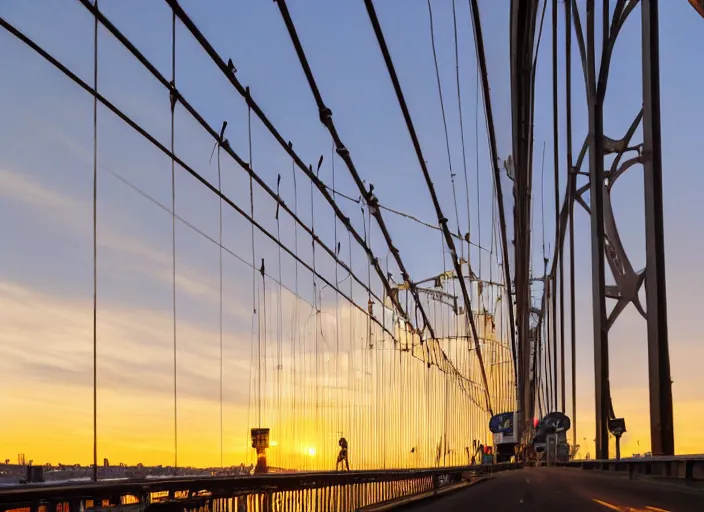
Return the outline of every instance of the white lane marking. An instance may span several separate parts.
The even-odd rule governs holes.
[[[526,483],[530,484],[530,479],[528,478],[526,478]]]
[[[646,506],[645,509],[650,511],[657,512],[669,512],[667,510],[655,507],[650,506]]]

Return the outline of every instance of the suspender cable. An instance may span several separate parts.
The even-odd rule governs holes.
[[[453,25],[455,62],[455,74],[456,82],[458,107],[462,154],[463,171],[465,187],[467,214],[467,241],[470,245],[471,220],[470,203],[468,179],[466,153],[461,95],[461,90],[459,68],[459,47],[456,12],[456,2],[453,0],[452,3]],[[469,257],[470,247],[468,247],[468,255],[467,260],[470,269],[471,267],[471,258]],[[458,221],[458,230],[460,229]]]
[[[339,381],[340,373],[340,331],[339,300],[339,293],[335,292],[335,348],[336,352],[335,365],[335,382],[336,394],[340,395],[340,385]],[[331,171],[332,177],[333,199],[335,199],[336,191],[335,161],[334,142],[331,146]],[[338,224],[337,219],[333,214],[334,230],[334,250],[339,257],[340,249],[340,244],[338,240]],[[335,426],[337,430],[343,431],[341,427],[342,422],[341,403],[336,410]],[[335,264],[335,281],[336,287],[339,287],[339,265]],[[382,320],[382,324],[385,328],[385,316]],[[382,305],[385,304],[382,298]]]
[[[296,389],[296,377],[298,370],[296,357],[298,348],[299,328],[299,268],[298,261],[295,261],[294,285],[296,297],[294,303],[292,323],[293,353],[293,398],[292,411],[295,419],[298,403]],[[293,182],[294,200],[294,211],[297,216],[298,210],[298,201],[297,184],[294,159],[292,157],[291,166]],[[298,230],[294,225],[294,251],[297,258],[298,256]],[[298,439],[298,425],[297,421],[293,421],[293,438]],[[338,287],[336,282],[336,289]]]
[[[557,58],[558,54],[557,45],[557,0],[552,0],[552,74],[553,128],[553,158],[555,210],[555,238],[556,256],[560,260],[559,225],[559,139],[558,130],[559,126],[558,117],[558,79]],[[556,411],[558,409],[559,387],[558,374],[564,371],[564,343],[562,339],[562,362],[558,372],[558,348],[557,325],[558,321],[557,306],[557,281],[561,279],[557,265],[557,261],[552,262],[556,269],[552,283],[552,319],[553,341],[553,353],[555,369],[554,380],[555,397],[554,402]],[[564,411],[564,379],[563,377],[561,394],[562,400],[562,411]]]
[[[265,261],[262,257],[260,271],[262,282],[262,307],[263,315],[257,315],[259,355],[259,370],[260,374],[259,381],[259,401],[260,405],[259,409],[259,427],[261,427],[263,409],[266,409],[266,398],[268,394],[267,389],[268,385],[267,376],[267,331],[266,327],[267,315],[266,274],[265,276]]]
[[[455,270],[458,276],[466,308],[466,313],[471,329],[480,366],[488,410],[492,415],[491,398],[479,340],[471,306],[471,302],[465,281],[462,277],[461,263],[458,259],[453,239],[447,227],[447,220],[444,216],[421,150],[420,144],[397,77],[373,4],[371,0],[365,0],[365,4],[392,81],[411,138],[436,211],[439,223],[443,229],[446,244],[449,249]],[[279,0],[280,7],[284,1]]]
[[[369,392],[369,381],[366,377],[372,376],[376,379],[376,374],[371,372],[371,357],[373,357],[373,351],[375,344],[373,334],[373,325],[371,321],[373,314],[373,304],[370,293],[368,293],[367,341],[363,351],[365,365],[369,366],[365,368],[365,395],[368,396]],[[368,431],[371,430],[374,434],[375,440],[378,431],[374,428],[374,424],[370,420],[369,416],[373,416],[376,411],[375,407],[371,412],[368,408],[364,408],[367,416],[365,423]],[[371,249],[372,245],[371,215],[367,215],[368,219],[368,225],[367,229],[368,237],[368,244]],[[367,258],[367,276],[369,289],[371,289],[371,265]],[[366,443],[374,453],[378,453],[378,447],[371,442]]]
[[[452,162],[445,110],[437,56],[435,41],[433,17],[431,4],[430,0],[427,1],[428,6],[430,30],[432,51],[436,76],[437,86],[441,109],[445,138],[449,172],[452,186],[454,206],[458,233],[460,232],[459,217],[456,193],[455,180],[455,175],[452,168]],[[463,254],[463,244],[460,244],[461,250]],[[454,8],[454,0],[453,2],[453,10]]]
[[[576,196],[570,198],[567,194],[562,205],[559,217],[558,240],[555,247],[553,256],[551,260],[551,269],[548,275],[555,275],[557,266],[558,257],[557,252],[562,250],[562,246],[564,242],[564,238],[567,232],[567,225],[569,218],[570,205],[569,202],[574,200]],[[574,0],[566,2],[566,6],[570,9],[565,13],[570,15],[574,22],[577,40],[583,66],[586,65],[586,51],[584,37],[579,12]],[[588,137],[585,138],[575,163],[569,168],[569,172],[567,178],[567,190],[571,190],[572,186],[576,186],[576,175],[581,167],[588,148]],[[571,52],[571,25],[568,20],[567,25],[570,30],[570,37],[566,37],[566,45],[569,41]],[[634,2],[629,5],[624,15],[626,15],[638,4]],[[590,91],[586,80],[587,72],[584,68],[585,84],[586,90]],[[569,140],[571,141],[571,127],[568,127]],[[571,66],[571,55],[567,52],[570,62]],[[570,145],[569,149],[570,155],[572,150]],[[571,108],[570,113],[571,119]]]
[[[478,149],[479,145],[479,136],[478,132],[479,124],[479,70],[478,67],[476,71],[475,90],[475,101],[474,105],[475,115],[475,127],[474,125],[475,139],[474,151],[475,155],[475,171],[477,195],[476,205],[477,209],[477,237],[478,243],[481,247],[482,240],[481,233],[481,200],[479,176],[479,153]],[[482,255],[480,251],[478,254],[478,271],[481,279],[482,274]],[[477,290],[478,297],[480,296],[479,287]]]
[[[571,80],[571,53],[572,25],[571,14],[572,2],[568,0],[565,4],[565,25],[566,29],[565,40],[565,76],[566,130],[566,151],[568,179],[568,205],[570,252],[570,319],[571,341],[571,375],[572,407],[572,445],[576,446],[577,433],[576,388],[576,343],[575,274],[574,233],[574,202],[576,181],[573,177],[574,170],[572,164],[572,153]]]
[[[556,200],[555,205],[555,232],[557,261],[553,262],[553,267],[560,266],[555,270],[559,286],[559,314],[560,336],[560,368],[561,412],[566,412],[565,360],[564,323],[564,269],[563,244],[560,240],[559,180],[559,137],[558,94],[558,49],[557,45],[558,29],[558,7],[557,0],[553,0],[553,111],[553,117],[554,159]]]
[[[281,246],[279,243],[277,260],[278,268],[278,285],[277,308],[277,328],[276,335],[277,339],[276,372],[276,405],[275,409],[276,417],[275,427],[283,436],[282,420],[282,384],[281,382],[283,369],[283,314],[282,310],[283,304],[282,293],[283,295],[282,278],[282,255]],[[278,204],[275,213],[275,217],[277,228],[277,239],[280,243],[280,228],[279,209]],[[277,182],[277,196],[280,196],[280,189],[281,175],[278,173]]]
[[[176,20],[175,15],[172,15],[172,76],[170,98],[171,120],[171,130],[170,151],[172,155],[171,160],[171,186],[172,206],[171,210],[172,216],[172,295],[173,321],[173,366],[174,378],[173,382],[174,402],[174,472],[177,472],[178,466],[178,417],[177,394],[177,344],[176,299],[176,245],[175,190],[175,159],[174,154],[175,122],[174,118],[175,112],[176,69],[176,48],[175,44],[176,32]]]
[[[541,202],[540,200],[541,212],[542,246],[543,265],[543,299],[541,305],[541,319],[539,325],[540,329],[550,329],[550,307],[549,303],[551,294],[550,291],[550,280],[547,273],[547,265],[548,261],[545,237],[545,187],[544,183],[545,177],[545,149],[546,145],[544,141],[542,150],[541,169]],[[550,333],[546,331],[546,335],[542,337],[545,344],[546,356],[547,363],[545,367],[546,375],[551,375],[550,356]],[[547,411],[552,411],[552,376],[546,377],[546,387],[547,397],[545,405]]]
[[[219,249],[251,268],[251,263],[235,253],[222,244],[219,243],[217,239],[210,236],[176,213],[175,217],[177,220],[210,242],[216,245]],[[162,203],[117,173],[109,169],[105,170],[125,185],[146,199],[162,210],[170,214],[171,210],[169,206]],[[284,288],[292,293],[295,291],[283,285],[280,279],[276,279],[270,274],[266,274],[268,278],[278,283],[280,287]],[[251,375],[249,380],[251,381]]]
[[[356,396],[356,386],[355,369],[356,359],[354,356],[354,344],[356,333],[354,317],[352,306],[350,303],[349,322],[349,346],[348,369],[348,380],[351,384],[353,398],[350,402],[348,412],[351,429],[354,427],[354,431],[359,437],[359,430],[357,421],[356,406],[356,402],[354,399]],[[348,253],[350,265],[352,264],[352,250],[351,235],[348,230]],[[353,297],[353,284],[350,279],[350,297]],[[364,242],[366,246],[366,238]]]
[[[315,431],[318,436],[320,433],[320,393],[319,386],[320,382],[319,377],[319,347],[320,313],[322,307],[318,301],[318,288],[316,280],[314,275],[312,282],[313,286],[314,304],[314,363],[314,377],[315,381],[314,410]],[[315,236],[315,201],[313,191],[313,183],[311,180],[310,185],[310,191],[311,201],[310,205],[311,219],[311,226],[314,240]],[[315,242],[312,240],[312,268],[316,269],[316,261]],[[321,155],[316,171],[316,176],[318,176],[323,157]]]
[[[542,252],[543,260],[547,263],[547,254],[545,242],[545,219],[544,206],[545,202],[544,195],[545,197],[544,176],[545,150],[545,142],[544,142],[542,151],[541,168],[541,217],[542,239]],[[547,277],[544,271],[544,279]],[[547,281],[543,280],[545,286]]]
[[[554,385],[556,381],[554,380],[555,370],[555,360],[551,351],[555,341],[552,336],[553,332],[551,328],[554,312],[552,308],[552,296],[553,292],[552,277],[548,277],[545,284],[547,292],[545,299],[545,306],[547,313],[545,320],[545,324],[547,344],[547,349],[548,367],[547,365],[549,384],[549,401],[548,406],[551,412],[556,411],[555,407],[557,391]]]
[[[254,224],[251,224],[251,251],[252,273],[252,343],[254,343],[254,330],[256,325],[257,353],[257,365],[258,371],[257,380],[258,386],[257,409],[257,424],[261,429],[262,417],[262,375],[261,352],[261,334],[260,323],[257,313],[256,259],[255,252],[255,243]],[[252,148],[251,125],[251,109],[248,109],[248,144],[249,162],[248,167],[252,167]],[[253,178],[250,173],[249,182],[250,214],[250,218],[254,219],[254,209]]]
[[[538,405],[538,414],[541,419],[543,417],[544,389],[542,383],[542,371],[541,367],[542,357],[542,329],[541,327],[542,319],[541,319],[536,330],[536,342],[535,346],[536,358],[535,356],[536,364],[536,371],[534,379],[536,386],[536,393],[535,393]]]
[[[507,234],[499,161],[491,100],[481,22],[478,0],[470,0],[470,6],[477,58],[481,74],[482,89],[487,129],[488,134],[494,181],[497,192],[498,209],[500,226],[505,284],[505,291],[507,298],[507,307],[509,315],[509,325],[511,336],[511,345],[513,361],[515,385],[518,385],[517,349],[515,331],[515,322],[513,305],[510,262],[508,249]]]
[[[220,347],[219,374],[220,421],[220,464],[223,468],[224,440],[223,396],[223,252],[222,248],[223,240],[223,227],[222,204],[222,199],[218,197],[219,215],[219,235],[218,239],[219,247],[219,340]],[[220,141],[217,145],[217,160],[218,190],[222,192],[220,148],[227,123],[224,121],[220,135]]]
[[[93,201],[92,201],[93,213],[93,286],[93,381],[93,481],[98,481],[97,429],[97,188],[98,184],[97,145],[97,98],[93,97]],[[96,91],[98,90],[98,21],[97,16],[94,16],[94,65],[93,86]],[[95,3],[96,11],[98,8],[98,0]]]

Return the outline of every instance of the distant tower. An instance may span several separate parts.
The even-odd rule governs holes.
[[[25,456],[23,453],[19,453],[21,454],[18,454],[18,465],[22,466],[25,465]]]
[[[269,448],[269,436],[270,432],[268,428],[253,428],[251,430],[252,448],[256,449],[257,457],[257,461],[254,473],[256,474],[267,473],[268,469],[266,457],[266,449]]]
[[[105,468],[109,467],[109,462],[108,458],[104,458],[104,464],[103,464]]]

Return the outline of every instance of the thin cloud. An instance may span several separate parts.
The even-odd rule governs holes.
[[[5,378],[22,378],[26,383],[28,378],[39,387],[60,383],[68,387],[92,387],[92,304],[86,301],[72,300],[51,296],[14,284],[0,281],[0,323],[4,326],[0,333],[0,367]],[[168,395],[173,392],[173,372],[172,359],[173,341],[171,332],[172,318],[162,312],[124,308],[101,308],[98,314],[98,353],[99,387],[111,388],[128,393],[149,393]],[[219,365],[219,331],[180,320],[177,350],[182,362],[178,367],[179,393],[206,401],[218,401],[218,395],[212,391],[219,387],[219,374],[215,370]],[[224,384],[233,393],[247,381],[248,360],[231,359],[226,362],[226,369],[231,373]],[[230,346],[247,347],[249,340],[238,339],[236,333],[224,332],[224,340]],[[240,392],[239,399],[244,401],[247,397]]]
[[[27,175],[5,169],[0,169],[0,196],[5,200],[22,203],[23,207],[28,207],[40,215],[48,229],[60,229],[70,236],[79,237],[92,236],[75,221],[86,216],[92,207],[86,202],[47,188]],[[127,233],[115,220],[120,218],[120,213],[108,210],[101,220],[99,239],[99,249],[108,250],[113,255],[111,261],[125,261],[129,258],[129,273],[138,273],[150,279],[156,278],[165,285],[171,286],[173,281],[172,267],[172,255],[145,240]],[[177,292],[186,294],[199,301],[206,300],[213,304],[219,303],[220,292],[218,283],[211,277],[201,274],[180,257],[176,275]],[[251,316],[251,306],[244,303],[248,294],[238,289],[233,289],[242,296],[236,301],[229,300],[225,302],[226,313],[243,319]],[[127,269],[111,269],[118,272]]]

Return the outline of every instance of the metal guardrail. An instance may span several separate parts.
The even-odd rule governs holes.
[[[589,470],[613,471],[627,473],[631,479],[637,476],[651,476],[685,480],[687,482],[704,481],[704,458],[699,456],[690,457],[660,457],[614,460],[588,460],[561,462],[555,464],[562,467],[574,467]]]
[[[435,490],[460,481],[469,475],[480,476],[495,472],[520,468],[519,464],[502,464],[411,470],[394,470],[274,474],[234,477],[204,477],[102,481],[93,483],[31,484],[0,489],[0,512],[19,510],[23,512],[83,512],[87,511],[160,512],[195,510],[220,512],[319,511],[352,511],[361,507]]]

